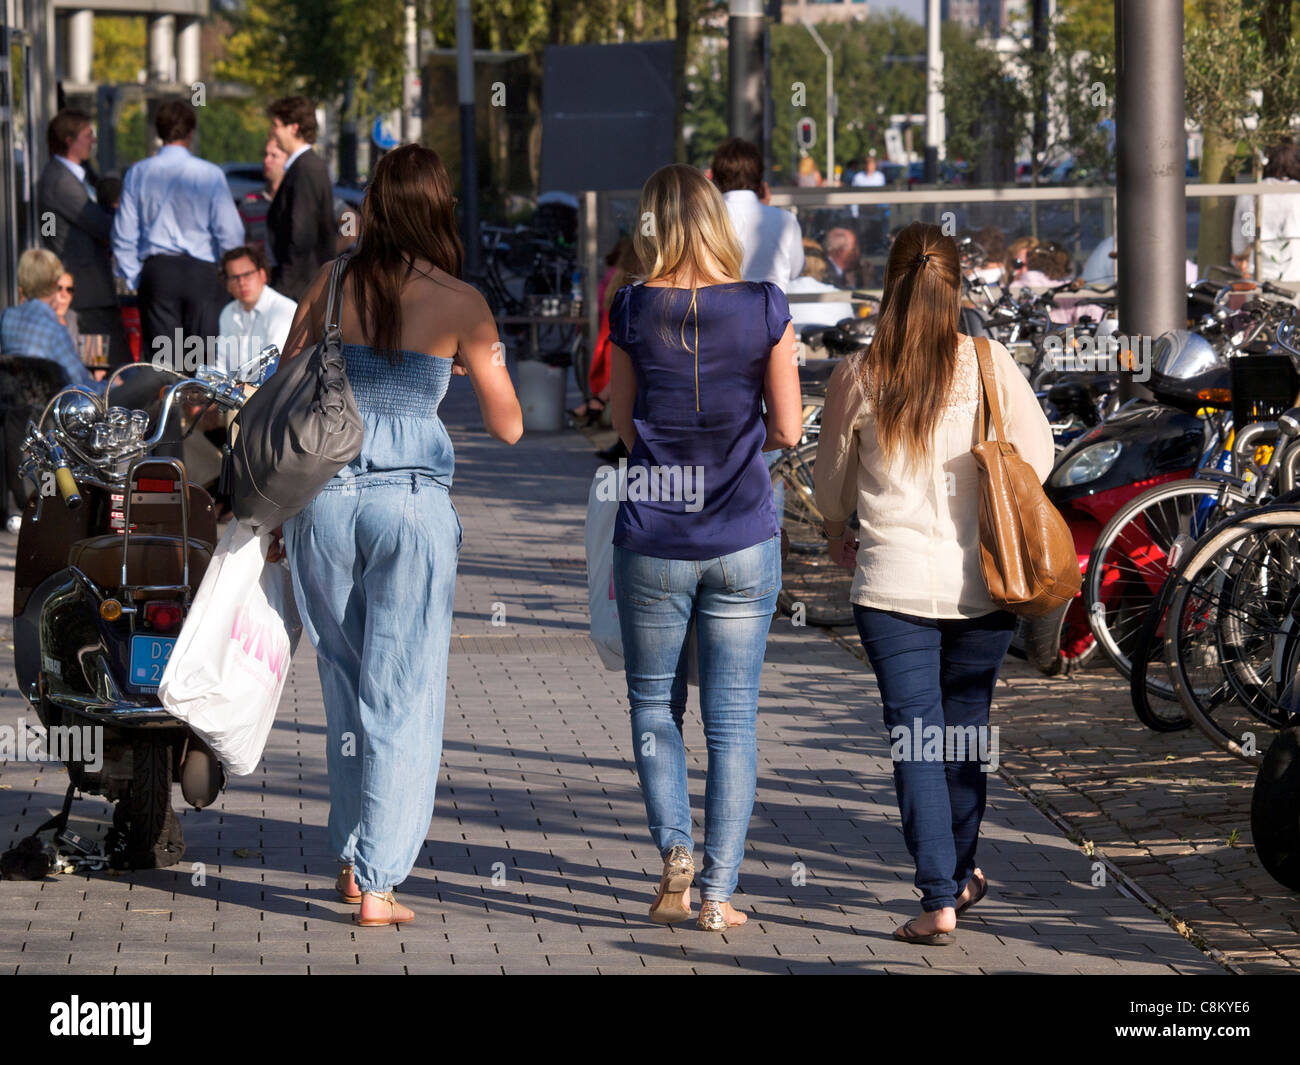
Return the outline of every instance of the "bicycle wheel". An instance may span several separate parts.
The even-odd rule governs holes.
[[[1199,543],[1178,572],[1168,614],[1165,656],[1176,692],[1189,717],[1219,748],[1258,766],[1276,730],[1285,727],[1291,715],[1282,700],[1287,686],[1284,661],[1295,642],[1297,605],[1300,601],[1300,509],[1277,507],[1253,511],[1216,528]]]
[[[849,597],[853,579],[852,573],[832,563],[827,553],[825,538],[822,531],[823,517],[814,500],[813,464],[816,452],[816,440],[787,450],[771,470],[772,481],[777,497],[782,530],[782,586],[778,602],[783,611],[794,614],[801,606],[806,623],[821,626],[840,626],[853,624],[853,612]],[[850,521],[851,528],[857,525],[855,518]]]
[[[1213,480],[1192,478],[1159,485],[1135,497],[1111,517],[1098,536],[1088,562],[1083,589],[1088,623],[1100,647],[1124,678],[1131,678],[1133,655],[1137,637],[1170,570],[1170,555],[1183,550],[1245,503],[1240,490]],[[1152,695],[1169,699],[1173,692],[1156,678]]]
[[[1174,584],[1172,573],[1164,582],[1148,615],[1135,638],[1131,661],[1130,696],[1135,714],[1146,727],[1157,732],[1173,732],[1191,728],[1192,721],[1179,702],[1163,658],[1164,628]]]

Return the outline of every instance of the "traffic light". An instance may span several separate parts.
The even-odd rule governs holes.
[[[812,148],[816,140],[816,128],[814,119],[810,117],[803,117],[797,121],[795,129],[796,142],[799,148],[807,150]]]

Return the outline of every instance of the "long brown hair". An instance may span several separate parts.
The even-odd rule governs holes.
[[[410,143],[385,154],[377,166],[362,203],[359,247],[347,270],[360,323],[373,348],[400,362],[402,286],[415,270],[413,260],[422,259],[459,279],[463,258],[463,247],[456,228],[451,179],[437,151]]]
[[[861,382],[875,408],[877,437],[887,460],[900,453],[915,467],[930,456],[933,432],[943,409],[954,375],[959,314],[960,275],[956,243],[936,225],[916,222],[904,227],[894,239],[887,264],[881,306],[874,338],[860,368]]]

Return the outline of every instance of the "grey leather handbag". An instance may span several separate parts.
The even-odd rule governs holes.
[[[280,367],[246,402],[232,423],[238,427],[231,458],[231,505],[236,519],[258,530],[271,530],[303,509],[335,474],[359,454],[365,431],[347,375],[339,323],[342,280],[348,257],[340,256],[333,264],[327,297],[324,337],[309,354],[281,363]]]

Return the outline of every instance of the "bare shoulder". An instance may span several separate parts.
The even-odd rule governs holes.
[[[480,291],[472,285],[439,270],[436,282],[425,282],[432,288],[436,288],[437,298],[442,305],[443,310],[451,320],[462,326],[476,326],[493,320],[492,312]]]

